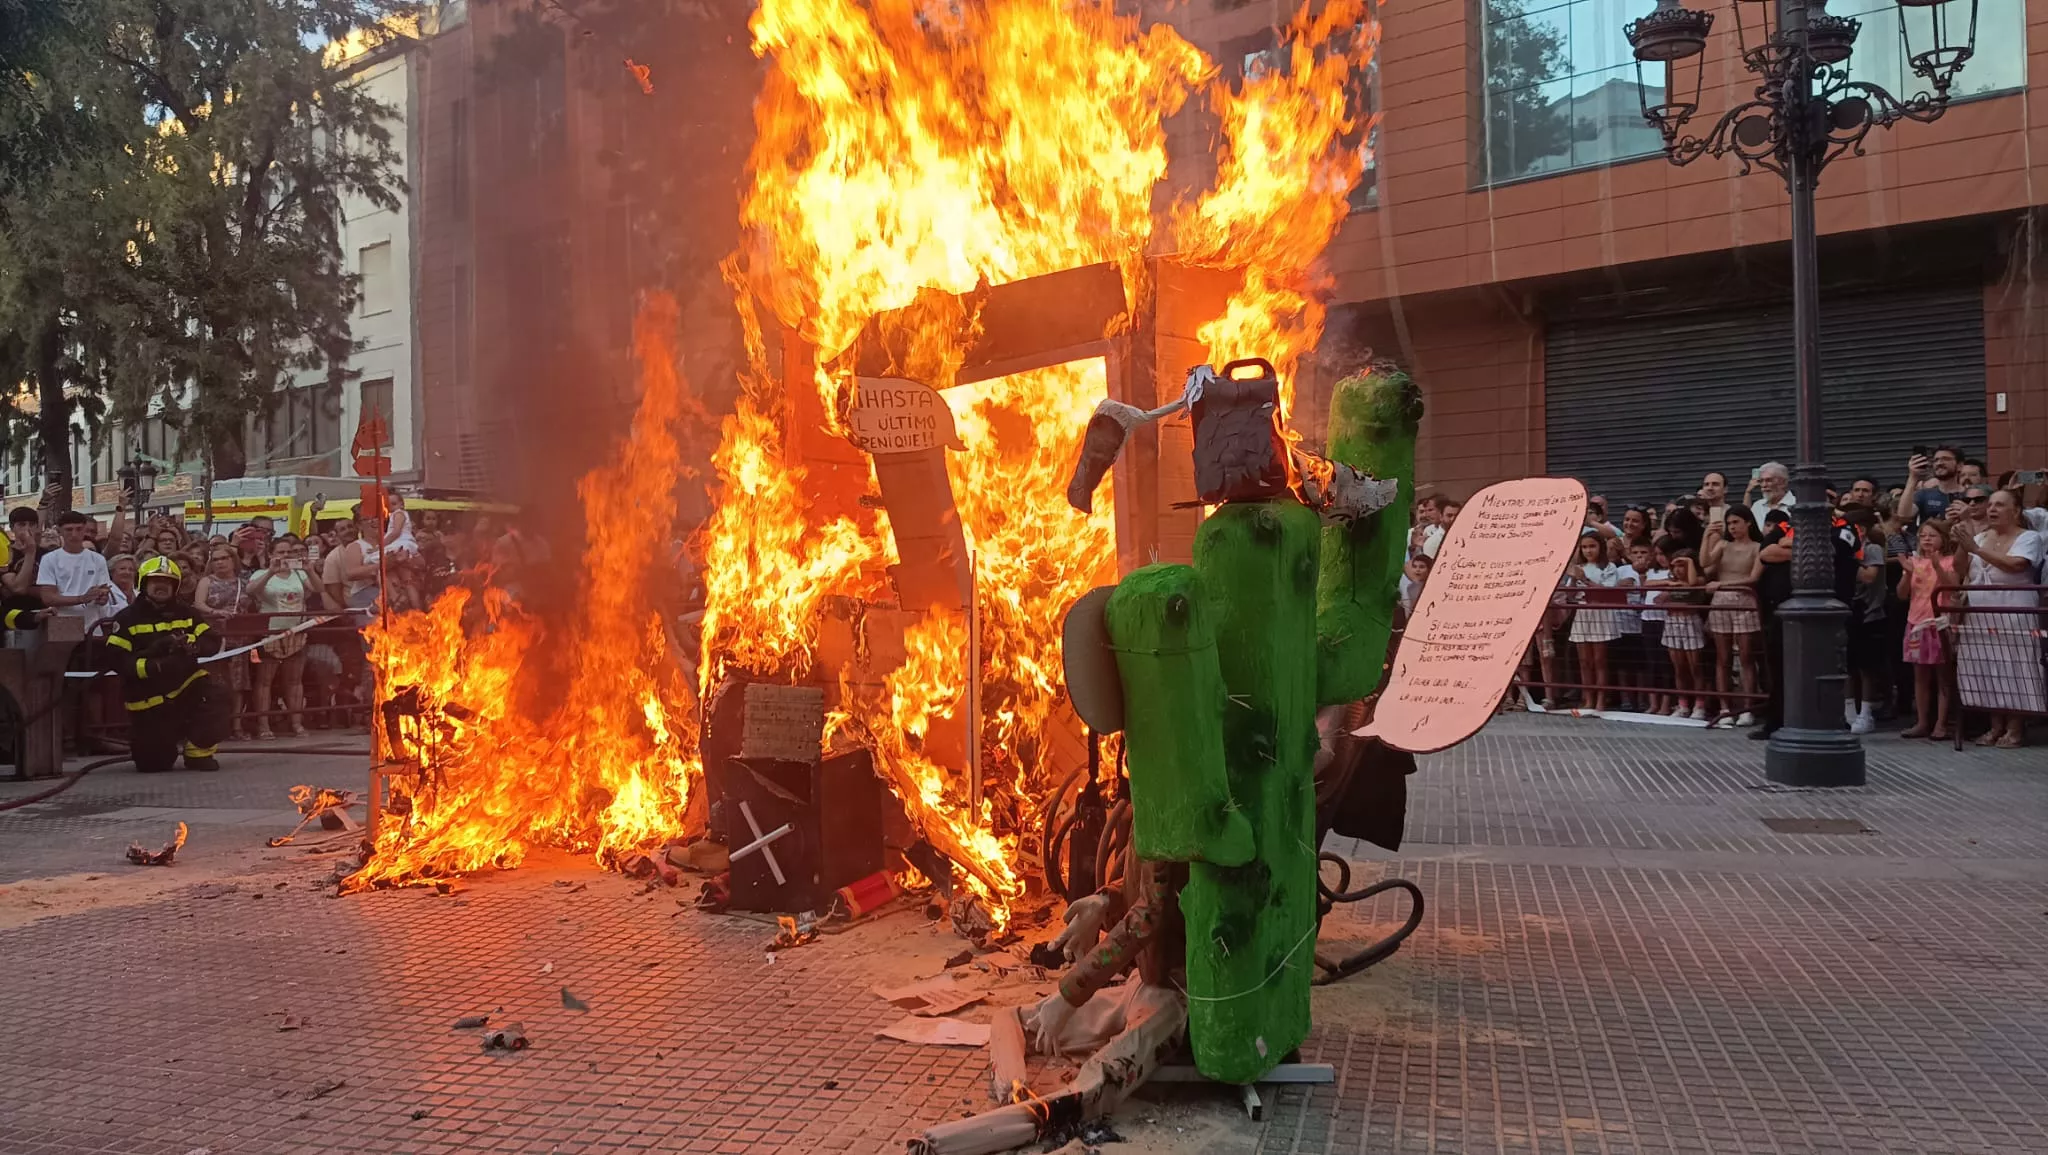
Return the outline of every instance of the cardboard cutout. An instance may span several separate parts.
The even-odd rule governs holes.
[[[1391,676],[1370,723],[1352,733],[1417,753],[1443,749],[1470,736],[1487,722],[1508,686],[1578,541],[1588,500],[1583,485],[1569,478],[1533,478],[1500,483],[1482,490],[1467,502],[1444,540],[1394,659]]]

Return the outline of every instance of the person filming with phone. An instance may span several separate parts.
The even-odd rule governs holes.
[[[1914,525],[1946,516],[1950,505],[1967,488],[1960,474],[1961,455],[1953,446],[1940,445],[1930,454],[1916,447],[1908,462],[1908,482],[1898,501],[1896,516],[1905,524]]]

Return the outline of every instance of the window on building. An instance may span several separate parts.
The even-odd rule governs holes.
[[[452,338],[453,352],[452,358],[454,381],[458,387],[466,387],[471,380],[473,327],[471,277],[467,263],[456,263],[453,273],[453,304],[454,322]]]
[[[1642,116],[1636,65],[1622,28],[1643,5],[1619,0],[1485,0],[1486,32],[1482,47],[1486,147],[1483,180],[1492,183],[1661,154],[1661,134]],[[1661,99],[1662,75],[1645,69],[1642,79],[1652,104]]]
[[[137,445],[142,454],[168,466],[174,465],[177,461],[180,448],[177,430],[164,417],[153,417],[144,422],[135,432]]]
[[[464,220],[468,218],[470,195],[470,133],[469,106],[466,98],[457,98],[450,102],[449,111],[450,123],[449,134],[451,218],[455,220]]]
[[[388,241],[364,246],[359,251],[358,271],[361,297],[360,308],[361,315],[367,316],[389,311],[393,306],[393,283],[391,246]]]
[[[360,389],[360,403],[362,416],[375,414],[383,420],[388,434],[392,433],[393,405],[394,396],[392,379],[384,378],[361,383]]]
[[[250,441],[250,464],[255,467],[331,454],[340,447],[340,388],[338,384],[322,382],[314,385],[295,387],[281,391],[269,412],[255,420]]]
[[[1289,63],[1288,50],[1271,28],[1226,44],[1221,55],[1225,67],[1231,71],[1236,85],[1255,80],[1269,71],[1286,67]],[[1363,131],[1350,145],[1364,153],[1363,172],[1348,197],[1351,212],[1363,211],[1376,206],[1376,168],[1377,126]],[[1379,92],[1377,54],[1354,78],[1347,94],[1359,124],[1364,125],[1377,106]],[[1334,48],[1339,51],[1350,51],[1349,45],[1339,41]]]
[[[495,101],[498,149],[491,159],[513,172],[542,172],[562,155],[566,142],[566,66],[563,48],[558,38],[548,37],[524,46],[516,63],[508,60],[508,73],[494,90],[502,97]]]
[[[1877,84],[1903,99],[1922,91],[1931,91],[1931,85],[1913,72],[1900,40],[1902,20],[1916,51],[1924,51],[1934,43],[1932,22],[1937,8],[1951,8],[1949,39],[1961,40],[1968,17],[1965,4],[1901,7],[1896,0],[1833,0],[1829,14],[1857,18],[1861,26],[1849,64],[1850,79]],[[1979,0],[1975,52],[1957,75],[1951,94],[1959,98],[2026,88],[2027,34],[2025,0]]]

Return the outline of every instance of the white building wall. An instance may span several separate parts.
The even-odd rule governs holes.
[[[351,320],[352,334],[361,346],[347,364],[358,374],[343,387],[339,454],[336,472],[345,478],[354,474],[349,448],[364,413],[366,395],[374,403],[389,406],[392,472],[401,475],[418,469],[418,414],[415,398],[416,357],[411,193],[401,193],[396,209],[384,209],[360,197],[345,197],[342,204],[344,219],[340,233],[343,258],[349,271],[362,278],[362,298]],[[397,112],[386,124],[397,159],[393,174],[411,183],[412,144],[409,133],[414,105],[410,50],[362,67],[358,79],[376,100]],[[299,377],[300,385],[317,385],[326,375],[312,372]]]

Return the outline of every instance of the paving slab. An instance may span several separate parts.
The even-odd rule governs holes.
[[[1425,758],[1413,784],[1410,842],[1396,855],[1334,840],[1362,882],[1399,872],[1428,896],[1424,925],[1394,959],[1316,994],[1316,1028],[1301,1058],[1337,1066],[1335,1085],[1268,1089],[1264,1123],[1245,1121],[1233,1096],[1208,1087],[1153,1089],[1121,1115],[1131,1152],[1246,1153],[2048,1153],[2048,755],[1873,740],[1870,786],[1827,792],[1764,789],[1760,748],[1740,735],[1509,715],[1457,749]],[[470,880],[446,897],[418,889],[332,899],[319,888],[329,857],[260,843],[297,821],[284,792],[297,783],[359,788],[366,758],[307,759],[237,749],[218,775],[96,772],[57,800],[0,814],[0,1155],[87,1152],[885,1152],[926,1123],[981,1107],[979,1052],[899,1045],[874,1034],[901,1013],[868,992],[907,965],[935,967],[958,940],[910,914],[766,961],[770,928],[750,918],[706,916],[566,855]],[[1324,927],[1325,951],[1376,937],[1401,917],[1397,898],[1341,908]],[[533,1048],[491,1055],[453,1021],[478,1012],[525,1023]],[[119,852],[180,822],[193,832],[175,867],[127,867]],[[46,785],[0,782],[0,803]]]

